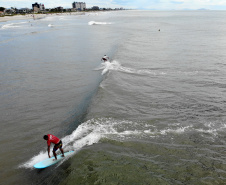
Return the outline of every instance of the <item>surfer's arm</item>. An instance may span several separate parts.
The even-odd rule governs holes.
[[[49,158],[51,158],[50,155],[50,147],[49,145],[47,149]]]

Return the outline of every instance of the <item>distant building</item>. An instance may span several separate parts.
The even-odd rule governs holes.
[[[10,15],[15,13],[17,12],[13,9],[5,9],[5,13],[7,14],[11,14]]]
[[[40,10],[40,6],[37,2],[34,4],[32,4],[32,8],[34,12],[39,12]]]
[[[58,12],[62,12],[63,11],[63,7],[59,6],[61,7],[57,7],[56,9]]]
[[[86,3],[84,2],[73,2],[72,4],[72,8],[77,10],[80,11],[84,11],[86,8]]]
[[[40,4],[40,11],[44,11],[45,9],[45,8],[44,4]]]
[[[37,2],[34,4],[32,4],[32,8],[34,12],[38,12],[46,10],[45,9],[45,8],[44,4],[38,4]]]
[[[30,11],[30,9],[26,8],[22,8],[18,10],[18,13],[25,14],[25,13],[29,13]]]
[[[93,5],[92,10],[98,10],[101,9],[97,6],[94,6]]]

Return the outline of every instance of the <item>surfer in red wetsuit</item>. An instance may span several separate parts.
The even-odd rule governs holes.
[[[56,152],[59,148],[61,152],[63,157],[64,157],[64,152],[62,148],[62,141],[58,138],[55,136],[51,134],[47,134],[49,135],[44,135],[43,138],[48,141],[47,142],[48,150],[47,148],[49,158],[51,158],[50,155],[50,147],[51,143],[55,144],[53,150],[53,154],[56,160],[57,160]]]

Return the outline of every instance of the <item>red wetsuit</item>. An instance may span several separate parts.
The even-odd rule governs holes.
[[[47,145],[49,146],[52,144],[50,143],[58,144],[60,141],[60,139],[55,136],[51,134],[48,134],[48,136]]]

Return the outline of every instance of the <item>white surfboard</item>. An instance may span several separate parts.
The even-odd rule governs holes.
[[[64,155],[65,157],[60,156],[63,154],[61,154],[57,155],[57,160],[55,160],[55,157],[49,158],[35,164],[34,167],[38,169],[42,169],[50,166],[54,164],[55,164],[63,159],[67,156],[72,155],[74,151],[68,151],[70,152],[65,152]]]

